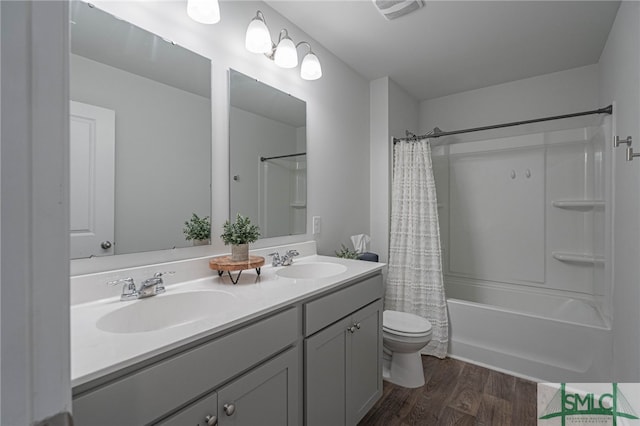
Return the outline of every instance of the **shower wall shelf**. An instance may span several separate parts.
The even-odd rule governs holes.
[[[557,200],[552,202],[554,207],[572,210],[590,210],[594,208],[601,208],[605,206],[605,200]]]
[[[603,256],[599,256],[591,254],[578,253],[570,252],[552,252],[552,257],[557,260],[564,262],[575,263],[587,264],[598,265],[603,265],[605,260]]]
[[[291,202],[290,205],[290,207],[295,208],[306,208],[306,202]]]

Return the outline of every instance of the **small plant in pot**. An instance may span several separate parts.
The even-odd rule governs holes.
[[[221,237],[225,245],[232,245],[232,261],[246,261],[249,257],[248,253],[249,243],[255,242],[260,236],[260,231],[258,226],[251,223],[251,221],[248,217],[244,217],[238,214],[236,218],[235,222],[226,221],[223,227],[223,232]]]
[[[357,259],[359,254],[358,252],[347,247],[343,244],[341,244],[341,248],[339,251],[335,251],[336,256],[340,258],[351,259]]]
[[[187,241],[193,241],[193,245],[204,245],[209,244],[210,241],[211,225],[209,216],[201,218],[195,213],[192,213],[192,217],[187,221],[184,224],[183,232]]]

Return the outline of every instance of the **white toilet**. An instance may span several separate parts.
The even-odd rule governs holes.
[[[383,344],[384,348],[383,361],[383,379],[403,387],[412,388],[422,387],[425,383],[420,351],[431,339],[432,325],[427,319],[413,314],[398,311],[384,310],[383,315]]]

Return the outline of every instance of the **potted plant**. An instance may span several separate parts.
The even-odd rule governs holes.
[[[260,236],[260,231],[258,226],[251,223],[250,217],[244,217],[238,214],[234,223],[232,223],[228,220],[224,223],[222,236],[221,237],[225,245],[231,244],[232,248],[232,261],[245,261],[249,259],[248,250],[249,243],[255,242]]]
[[[336,256],[340,258],[351,259],[357,259],[359,254],[358,252],[347,247],[343,244],[341,244],[341,248],[339,251],[335,251]]]
[[[204,245],[209,244],[211,228],[210,220],[209,216],[201,218],[195,213],[193,213],[191,219],[184,222],[185,226],[183,232],[187,241],[191,241],[192,239],[194,245]]]

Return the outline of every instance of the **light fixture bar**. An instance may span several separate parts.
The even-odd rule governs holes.
[[[287,29],[281,29],[279,33],[277,44],[272,41],[268,27],[263,13],[258,9],[255,17],[251,20],[247,28],[245,40],[245,48],[252,53],[261,53],[271,60],[277,65],[283,68],[294,68],[299,64],[297,48],[301,45],[306,45],[310,51],[303,57],[300,73],[301,77],[306,80],[314,80],[319,79],[322,75],[322,71],[319,59],[313,52],[309,43],[304,41],[295,44],[289,35]]]

